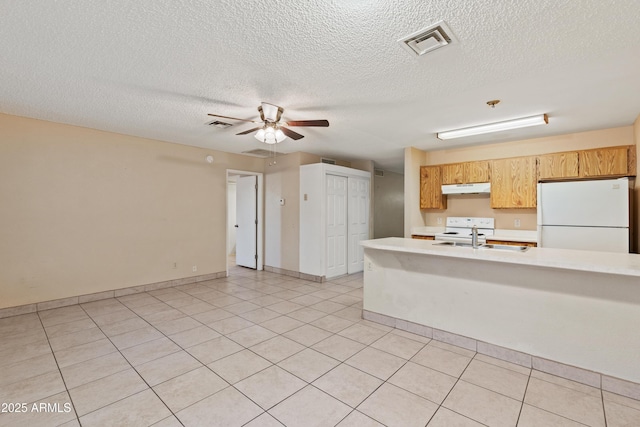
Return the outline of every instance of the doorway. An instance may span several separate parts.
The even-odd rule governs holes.
[[[263,174],[254,172],[234,170],[228,169],[227,174],[227,234],[226,239],[227,261],[226,273],[229,277],[230,268],[238,266],[258,270],[263,270],[263,220],[264,216],[263,209]]]

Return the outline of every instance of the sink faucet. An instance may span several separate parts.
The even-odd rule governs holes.
[[[475,249],[479,248],[478,239],[478,230],[476,226],[473,226],[472,229],[472,248]]]

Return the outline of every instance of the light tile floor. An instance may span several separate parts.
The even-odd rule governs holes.
[[[270,273],[234,267],[227,278],[0,319],[0,426],[125,426],[130,425],[183,426],[426,426],[640,426],[640,402],[423,337],[362,320],[362,275],[352,275],[321,284]]]

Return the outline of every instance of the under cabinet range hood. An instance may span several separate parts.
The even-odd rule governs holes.
[[[489,194],[491,186],[489,182],[484,183],[460,184],[442,185],[442,194],[445,195],[470,194]]]

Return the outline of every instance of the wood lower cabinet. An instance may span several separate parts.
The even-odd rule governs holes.
[[[442,193],[442,189],[441,170],[440,166],[420,166],[420,209],[446,209],[446,198]]]
[[[495,160],[491,161],[491,208],[495,209],[508,208],[535,208],[537,204],[537,186],[536,157],[530,156]]]
[[[579,168],[578,164],[579,159],[578,152],[564,152],[560,153],[555,153],[538,156],[538,180],[568,178],[575,178],[579,176]]]
[[[525,242],[507,241],[488,239],[486,240],[487,244],[497,244],[501,245],[518,246],[522,246],[537,247],[537,243],[533,242]]]
[[[628,174],[628,147],[614,147],[580,151],[579,153],[579,177],[624,176]]]
[[[489,161],[475,161],[471,162],[457,163],[441,165],[442,185],[455,184],[472,183],[489,182]]]
[[[433,236],[415,235],[410,236],[414,239],[427,240],[435,240],[435,237]]]

